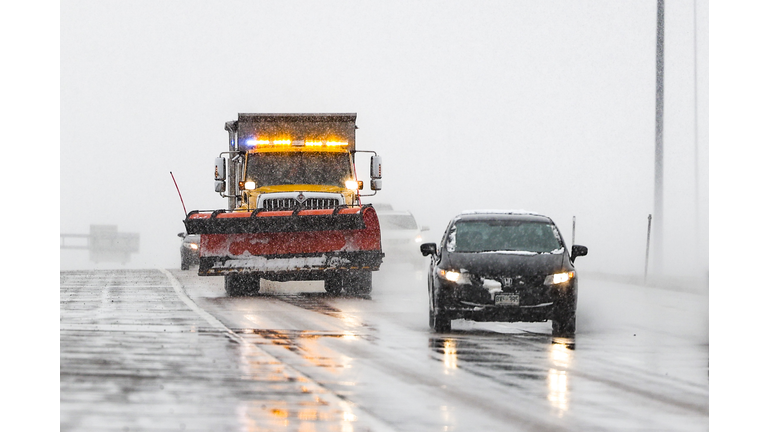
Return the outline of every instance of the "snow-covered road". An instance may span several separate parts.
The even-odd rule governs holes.
[[[248,298],[227,298],[221,277],[198,277],[194,271],[61,272],[61,400],[62,430],[142,430],[183,428],[187,430],[339,430],[456,431],[663,430],[706,431],[709,417],[707,295],[604,281],[581,275],[576,340],[553,340],[548,323],[519,324],[455,321],[451,334],[434,334],[428,329],[425,273],[404,265],[375,273],[371,299],[329,297],[322,294],[289,292],[292,287],[277,287],[278,293]]]

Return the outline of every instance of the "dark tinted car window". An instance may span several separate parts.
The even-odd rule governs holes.
[[[554,226],[546,223],[515,221],[492,221],[458,221],[450,232],[446,245],[449,251],[454,252],[512,251],[523,251],[541,253],[554,251],[562,247],[556,235]]]

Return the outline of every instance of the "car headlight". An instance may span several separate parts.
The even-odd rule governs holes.
[[[563,284],[571,280],[575,275],[575,271],[569,271],[571,272],[566,272],[549,275],[545,278],[544,284],[549,285]]]
[[[198,245],[194,243],[190,243],[189,246],[190,250],[191,249],[197,250],[198,249]]]
[[[456,271],[440,269],[437,274],[442,278],[447,280],[459,284],[472,284],[468,273],[464,273]]]

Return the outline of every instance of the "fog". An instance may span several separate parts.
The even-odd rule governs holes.
[[[115,1],[61,1],[61,78],[60,233],[87,234],[91,224],[117,225],[120,232],[140,233],[140,251],[127,264],[90,262],[86,251],[61,250],[60,269],[178,267],[179,238],[185,214],[169,172],[174,173],[187,210],[224,208],[227,202],[213,191],[213,159],[228,148],[224,122],[236,119],[239,112],[357,112],[357,147],[383,155],[384,190],[369,200],[412,211],[420,223],[430,227],[425,240],[437,242],[451,217],[466,209],[524,209],[552,216],[570,245],[572,217],[576,216],[576,243],[590,247],[589,257],[578,260],[579,270],[608,274],[643,275],[648,217],[653,212],[656,14],[656,1],[613,1],[351,2],[285,2]],[[693,1],[666,2],[664,157],[664,262],[653,273],[672,276],[706,275],[708,268],[708,3],[698,2],[695,23]],[[358,155],[358,174],[367,172],[367,156]]]

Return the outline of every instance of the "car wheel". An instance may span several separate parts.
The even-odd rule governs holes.
[[[430,289],[430,299],[429,322],[430,328],[439,333],[451,332],[451,320],[435,297]]]
[[[184,261],[182,261],[181,264],[181,270],[189,270],[190,266],[188,262]]]
[[[259,276],[232,274],[234,275],[225,275],[225,290],[228,295],[232,297],[239,296],[255,295],[259,290],[260,286],[259,285],[260,280]]]
[[[556,308],[552,318],[552,336],[557,337],[572,337],[575,335],[576,327],[575,307],[571,306],[561,306],[563,307]]]

